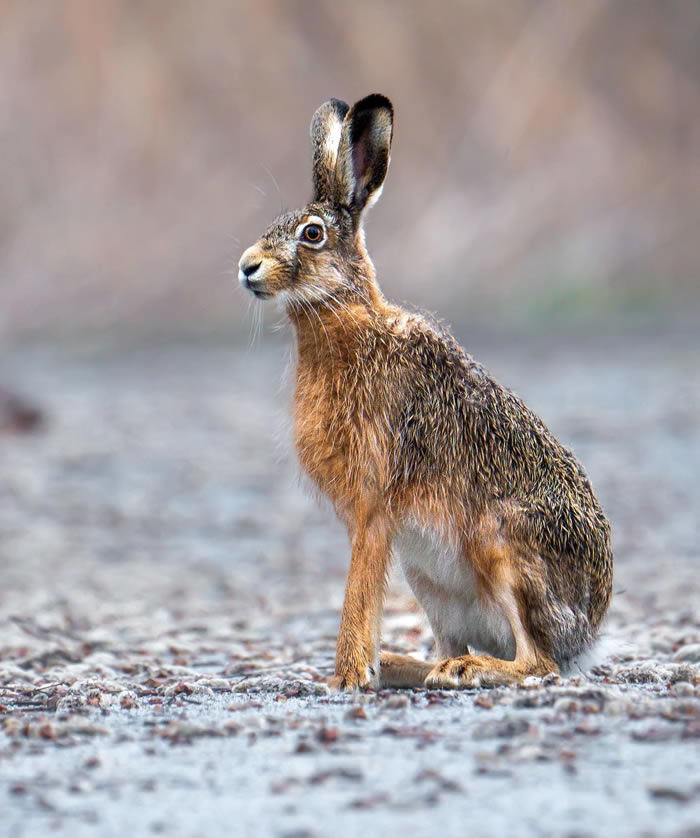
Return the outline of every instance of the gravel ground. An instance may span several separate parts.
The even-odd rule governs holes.
[[[612,522],[616,557],[615,593],[599,661],[591,670],[510,688],[461,692],[390,691],[352,696],[327,693],[348,558],[347,540],[340,526],[299,487],[285,429],[286,397],[278,385],[289,351],[272,342],[251,349],[166,347],[109,354],[65,349],[8,351],[0,363],[0,381],[20,387],[44,405],[48,418],[40,433],[0,435],[0,835],[68,835],[269,836],[376,835],[700,835],[700,526],[700,340],[665,335],[586,343],[536,342],[468,345],[504,383],[518,391],[585,463]],[[430,655],[430,633],[400,577],[393,580],[385,618],[384,644],[395,650]]]

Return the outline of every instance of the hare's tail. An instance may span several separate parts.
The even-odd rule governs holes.
[[[568,661],[562,668],[562,674],[568,675],[587,674],[597,667],[607,662],[611,659],[622,655],[626,657],[634,653],[634,647],[629,641],[618,636],[612,630],[606,630],[604,626],[603,629],[594,642],[573,658]]]

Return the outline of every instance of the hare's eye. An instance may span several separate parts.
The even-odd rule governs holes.
[[[305,226],[302,231],[302,238],[306,241],[313,244],[318,244],[323,238],[324,233],[322,228],[319,224],[311,223]]]

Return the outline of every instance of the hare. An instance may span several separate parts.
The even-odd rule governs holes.
[[[366,210],[378,199],[389,167],[394,108],[386,97],[373,93],[352,106],[333,98],[318,108],[311,122],[313,198],[304,208],[282,214],[239,260],[239,281],[258,298],[282,300],[295,331],[297,344],[294,438],[301,466],[330,501],[348,529],[352,550],[331,686],[340,689],[392,687],[468,688],[516,683],[531,675],[543,676],[567,665],[593,643],[610,601],[613,564],[609,526],[583,468],[517,396],[497,383],[438,323],[388,302],[379,289],[362,230]],[[387,575],[394,552],[433,629],[438,660],[432,663],[380,651],[380,625]]]

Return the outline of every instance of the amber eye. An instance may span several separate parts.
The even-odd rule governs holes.
[[[314,223],[309,223],[303,229],[302,234],[302,238],[306,241],[313,244],[317,244],[322,241],[324,234],[323,228],[319,225]]]

